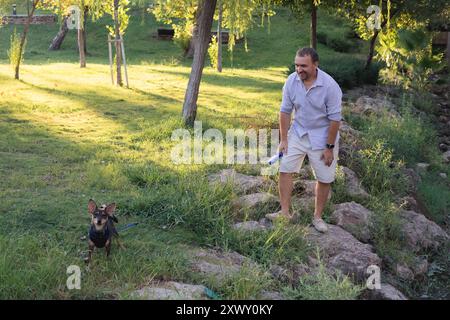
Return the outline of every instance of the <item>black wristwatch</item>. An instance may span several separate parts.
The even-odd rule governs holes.
[[[328,144],[327,142],[326,147],[328,149],[332,149],[336,146],[333,144]]]

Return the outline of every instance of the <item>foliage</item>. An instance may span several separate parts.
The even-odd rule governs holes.
[[[218,46],[217,37],[213,35],[212,40],[210,44],[209,43],[208,54],[210,58],[210,61],[212,68],[217,69],[218,61]]]
[[[23,52],[25,48],[26,44],[26,42],[24,43],[24,47],[22,51],[20,49],[20,44],[21,40],[20,36],[21,35],[16,32],[16,28],[11,35],[10,45],[10,49],[7,52],[10,62],[11,66],[14,68],[22,62],[23,62]]]

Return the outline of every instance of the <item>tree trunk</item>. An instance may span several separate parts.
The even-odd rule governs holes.
[[[219,13],[218,20],[217,39],[218,47],[217,66],[217,70],[218,72],[222,72],[222,0],[219,0],[219,9],[218,7]]]
[[[365,68],[367,70],[368,70],[370,66],[373,59],[375,44],[377,37],[379,33],[379,30],[374,30],[374,33],[371,39],[370,44],[369,53],[366,61]]]
[[[84,47],[84,36],[83,31],[82,29],[78,29],[78,42],[79,54],[80,64],[80,68],[85,68],[86,66],[86,57]]]
[[[198,41],[198,32],[199,34],[198,28],[200,9],[200,5],[198,10],[197,8],[197,10],[195,15],[195,19],[192,31],[192,37],[189,43],[189,47],[185,53],[185,57],[189,58],[193,58],[194,56],[196,45],[196,44]]]
[[[198,8],[201,11],[198,16],[198,40],[196,44],[193,62],[190,76],[185,96],[183,108],[183,119],[186,125],[192,126],[196,117],[198,93],[206,54],[211,33],[212,22],[217,0],[200,0]]]
[[[58,33],[54,38],[51,43],[48,50],[60,50],[62,44],[68,31],[67,22],[68,17],[66,16],[65,16],[61,24],[60,29]]]
[[[30,13],[28,14],[28,18],[22,34],[21,39],[19,50],[19,57],[17,61],[14,70],[15,68],[15,79],[19,80],[20,76],[20,65],[25,44],[26,39],[30,24],[36,8],[39,2],[39,0],[33,0],[32,7]]]
[[[314,3],[314,0],[311,0],[311,33],[310,46],[316,50],[317,50],[317,8]]]
[[[120,24],[118,14],[119,4],[119,0],[114,0],[114,19],[115,33],[116,61],[116,73],[117,85],[119,86],[123,86],[121,71],[121,56],[120,35]]]
[[[84,7],[83,18],[83,45],[85,56],[87,53],[87,42],[86,27],[86,23],[87,19],[88,11],[89,8],[86,6]]]

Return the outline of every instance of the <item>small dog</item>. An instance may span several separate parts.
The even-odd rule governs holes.
[[[120,247],[123,247],[118,238],[119,235],[114,225],[114,222],[118,223],[118,219],[113,215],[116,208],[116,204],[112,203],[108,205],[97,206],[94,200],[90,199],[88,205],[88,211],[91,216],[91,225],[89,231],[88,243],[89,247],[88,256],[86,263],[91,262],[91,257],[95,247],[100,248],[105,247],[107,257],[109,257],[111,247],[112,237],[115,236]]]

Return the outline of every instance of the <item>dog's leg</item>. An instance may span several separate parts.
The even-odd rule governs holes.
[[[87,260],[85,260],[87,264],[88,262],[88,265],[91,261],[92,255],[93,250],[94,252],[95,245],[90,239],[88,242],[88,256]]]
[[[110,239],[108,240],[107,241],[105,245],[106,252],[106,256],[109,257],[110,253],[111,245],[111,241]]]

